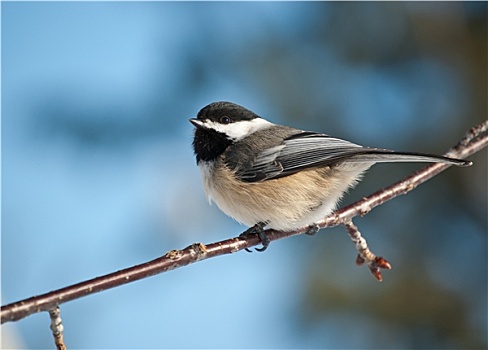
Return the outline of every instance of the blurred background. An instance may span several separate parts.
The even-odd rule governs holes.
[[[209,243],[238,235],[244,228],[205,201],[191,146],[193,128],[187,120],[212,101],[225,100],[236,102],[275,122],[323,132],[369,146],[442,154],[459,141],[467,129],[487,118],[487,2],[439,3],[284,3],[262,2],[238,3],[55,3],[2,2],[1,6],[2,38],[2,236],[1,247],[2,305],[144,262],[195,242]],[[242,252],[204,262],[61,305],[68,348],[415,348],[420,349],[487,348],[487,167],[485,150],[470,158],[475,164],[470,168],[451,168],[409,194],[390,202],[355,220],[373,251],[389,260],[394,269],[383,273],[384,281],[378,284],[366,267],[355,267],[356,251],[343,228],[325,229],[314,237],[301,236],[276,242],[264,254]],[[53,348],[48,315],[44,313],[2,326],[4,348]],[[362,183],[343,200],[346,205],[422,167],[418,164],[386,164],[373,167]]]

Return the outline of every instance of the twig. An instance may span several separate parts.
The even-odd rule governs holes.
[[[182,250],[173,250],[158,258],[151,261],[60,289],[38,296],[33,297],[9,304],[1,307],[1,323],[19,320],[34,313],[53,309],[59,304],[131,282],[175,269],[202,260],[234,252],[260,244],[260,239],[255,235],[237,237],[206,245],[199,243],[194,244]],[[401,194],[405,194],[450,166],[445,164],[434,164],[419,171],[397,183],[360,200],[331,214],[317,224],[321,228],[330,227],[350,223],[353,217],[366,214],[375,207]],[[464,158],[479,151],[488,145],[488,135],[486,131],[488,127],[488,120],[478,126],[471,129],[463,140],[446,154],[451,157]],[[282,232],[271,230],[265,230],[266,234],[271,241],[297,235],[309,231],[309,226],[289,232]],[[371,270],[371,265],[367,263]]]
[[[369,268],[371,272],[376,279],[381,282],[382,278],[381,269],[391,269],[389,262],[382,257],[377,256],[371,252],[365,240],[362,236],[357,227],[350,221],[344,224],[347,230],[350,237],[355,244],[358,254],[356,261],[356,265],[360,266],[365,263]]]
[[[49,309],[49,314],[51,321],[50,329],[51,329],[54,339],[56,347],[57,350],[67,350],[63,337],[63,332],[64,328],[62,324],[62,321],[60,317],[60,310],[58,306],[56,306],[56,307],[50,310]]]

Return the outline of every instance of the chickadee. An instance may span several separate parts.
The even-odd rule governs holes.
[[[309,225],[311,234],[319,230],[315,223],[321,220],[335,209],[338,202],[347,190],[356,185],[366,170],[376,163],[383,162],[439,162],[468,167],[472,162],[433,155],[405,152],[397,152],[386,149],[365,147],[320,133],[305,131],[271,123],[246,108],[230,102],[216,102],[208,105],[199,111],[197,117],[189,120],[195,127],[193,146],[197,163],[200,168],[204,191],[210,203],[214,201],[223,212],[241,223],[252,227],[244,233],[257,233],[261,239],[263,246],[259,251],[264,251],[270,242],[263,233],[264,227],[281,231],[289,231]]]

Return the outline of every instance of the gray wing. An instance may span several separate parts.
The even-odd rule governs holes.
[[[336,164],[343,161],[362,163],[393,162],[439,162],[462,166],[470,166],[471,162],[463,160],[427,154],[411,152],[398,152],[386,149],[364,147],[344,140],[313,132],[302,132],[284,139],[281,144],[261,151],[252,161],[237,169],[236,175],[244,182],[257,182],[291,175],[305,169]]]
[[[358,145],[341,139],[334,138],[324,134],[309,132],[303,132],[284,139],[283,144],[266,149],[258,154],[254,161],[247,166],[238,170],[236,175],[242,180],[248,182],[256,182],[290,175],[304,169],[333,164],[355,155],[367,153],[370,149]]]

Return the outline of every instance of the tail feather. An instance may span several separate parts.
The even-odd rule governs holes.
[[[348,161],[369,162],[436,162],[450,164],[464,167],[472,165],[472,162],[466,160],[428,154],[409,152],[399,152],[382,149],[371,149],[363,153],[355,155],[348,159]]]

